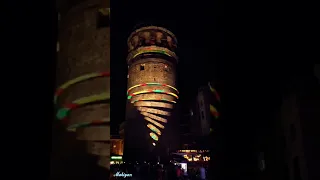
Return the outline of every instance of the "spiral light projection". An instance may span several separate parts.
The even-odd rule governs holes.
[[[71,112],[82,106],[94,103],[102,104],[109,103],[110,97],[110,93],[107,92],[80,98],[75,100],[71,103],[63,105],[58,111],[56,116],[58,120],[60,120],[67,125],[67,131],[76,132],[78,128],[79,130],[77,131],[82,132],[82,136],[78,137],[78,139],[83,140],[87,140],[88,149],[91,154],[100,155],[100,159],[98,164],[104,167],[108,167],[109,161],[107,160],[109,157],[108,155],[110,148],[107,143],[99,140],[104,140],[104,138],[94,137],[94,133],[90,133],[90,130],[86,130],[86,127],[93,127],[96,134],[100,131],[104,131],[104,127],[110,122],[110,118],[94,119],[90,121],[77,123],[69,121],[68,117]],[[69,81],[60,86],[57,90],[54,96],[54,103],[57,105],[60,96],[69,88],[75,85],[84,81],[95,80],[93,79],[101,78],[110,77],[110,72],[104,72],[102,73],[93,73],[84,75]],[[91,139],[86,137],[90,136],[91,136]]]
[[[129,88],[127,91],[128,98],[137,108],[143,116],[144,116],[145,120],[149,122],[147,126],[151,131],[150,136],[154,141],[158,141],[161,134],[161,129],[165,128],[164,124],[167,124],[167,119],[160,116],[170,116],[171,114],[170,112],[155,108],[161,108],[172,109],[176,101],[172,100],[171,101],[172,97],[178,99],[178,90],[170,85],[158,83],[152,82],[154,83],[149,83],[139,84]],[[146,89],[154,86],[159,89],[152,89],[140,91],[134,91],[135,88],[142,87],[146,87]],[[160,88],[162,87],[168,87],[172,89],[176,93],[166,91]],[[156,95],[161,94],[161,97],[157,97]],[[144,97],[140,97],[140,95],[144,94]]]
[[[127,100],[134,105],[147,122],[147,126],[150,131],[149,135],[153,146],[156,146],[157,142],[162,134],[162,132],[168,122],[168,117],[171,116],[171,112],[174,107],[174,105],[177,101],[179,92],[175,86],[175,69],[178,59],[174,51],[176,47],[177,41],[174,35],[169,31],[161,27],[149,26],[138,29],[132,33],[128,39],[129,55],[128,53],[127,61],[129,66],[128,77]]]
[[[102,101],[109,101],[110,99],[110,94],[108,93],[100,93],[102,94],[87,96],[89,97],[84,97],[76,100],[69,104],[64,105],[63,107],[58,110],[57,115],[57,119],[64,121],[67,123],[67,118],[70,111],[79,107],[80,106],[85,105],[91,103]],[[69,87],[75,84],[79,83],[83,81],[101,77],[109,77],[111,73],[105,72],[101,73],[95,73],[84,75],[69,81],[59,87],[56,92],[54,96],[54,103],[56,104],[58,100],[58,97]],[[72,124],[67,127],[67,130],[70,131],[75,132],[78,127],[84,127],[97,124],[102,124],[108,122],[108,120],[94,120],[90,122],[84,122],[76,124]]]

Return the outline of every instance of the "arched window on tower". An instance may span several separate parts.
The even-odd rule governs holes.
[[[142,64],[140,66],[140,71],[141,71],[145,70],[145,66],[146,65]]]
[[[169,69],[167,65],[164,65],[164,70],[167,72],[169,72]]]

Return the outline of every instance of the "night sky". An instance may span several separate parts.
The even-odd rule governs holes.
[[[194,9],[189,9],[179,10],[178,14],[175,8],[157,9],[150,7],[149,9],[133,8],[138,6],[129,4],[126,8],[120,5],[118,6],[112,3],[111,26],[111,105],[112,133],[118,133],[117,124],[121,123],[125,118],[126,93],[127,83],[127,66],[126,62],[127,52],[127,38],[136,26],[150,25],[161,26],[168,29],[174,33],[178,40],[178,48],[177,53],[179,57],[179,63],[177,67],[177,78],[178,88],[180,92],[180,103],[186,105],[195,97],[198,87],[202,85],[206,85],[208,81],[214,74],[219,74],[212,69],[216,69],[215,65],[221,58],[218,50],[223,48],[223,35],[220,30],[215,19],[217,14],[221,13],[221,10],[210,14],[206,11],[194,11]],[[182,106],[183,110],[188,106]],[[201,22],[197,20],[202,19]]]

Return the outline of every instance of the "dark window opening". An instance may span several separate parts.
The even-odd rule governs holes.
[[[164,65],[164,70],[167,72],[169,72],[169,69],[167,65]]]
[[[140,71],[144,70],[144,68],[145,70],[144,65],[140,65]]]
[[[294,165],[294,180],[302,180],[300,169],[300,165],[299,158],[298,156],[294,158],[294,163],[293,161]]]
[[[144,42],[143,38],[139,38],[139,43],[138,41],[139,46],[142,46]]]
[[[110,13],[109,8],[102,8],[104,9],[99,9],[98,13],[97,14],[97,29],[102,28],[110,27]]]
[[[293,123],[292,125],[291,123],[290,128],[290,136],[292,141],[295,141],[296,139],[296,129]]]
[[[145,38],[141,38],[141,40],[140,41],[142,46],[147,46],[146,39]]]

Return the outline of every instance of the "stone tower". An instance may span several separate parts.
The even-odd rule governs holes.
[[[132,130],[134,125],[138,129],[140,128],[136,126],[144,126],[144,131],[139,131],[145,133],[141,137],[145,139],[150,148],[157,147],[159,143],[170,117],[175,104],[178,98],[178,91],[176,87],[176,66],[178,59],[175,53],[177,42],[175,35],[166,29],[160,27],[148,26],[136,30],[129,36],[128,41],[129,54],[127,58],[128,68],[128,82],[127,97],[128,101],[127,112],[127,120],[130,125],[126,126]],[[131,139],[135,133],[134,132],[129,135]],[[136,141],[141,141],[139,137]],[[139,130],[135,130],[137,134]]]
[[[99,165],[104,167],[109,168],[110,154],[110,121],[109,114],[110,84],[109,71],[110,73],[110,53],[109,42],[110,29],[108,25],[109,21],[109,2],[106,0],[84,0],[72,1],[67,0],[65,1],[58,1],[59,23],[57,75],[57,88],[55,96],[55,102],[57,109],[57,119],[66,125],[67,130],[75,132],[78,140],[87,141],[87,147],[88,153],[100,156]]]

